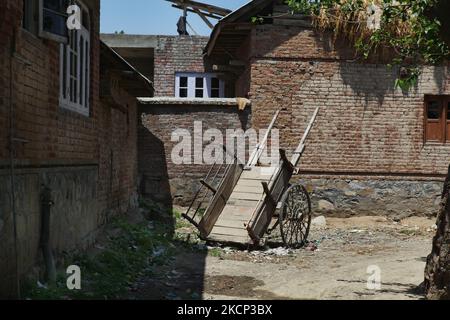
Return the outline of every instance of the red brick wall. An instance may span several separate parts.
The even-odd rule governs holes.
[[[111,105],[100,102],[100,83],[99,32],[100,2],[92,0],[86,3],[90,5],[91,23],[91,57],[90,116],[86,117],[59,107],[59,43],[41,39],[21,29],[21,1],[7,1],[10,13],[6,22],[12,22],[12,27],[6,23],[2,25],[5,31],[0,34],[0,41],[6,44],[10,43],[12,30],[16,32],[16,44],[18,59],[13,59],[13,91],[15,136],[28,142],[16,144],[15,161],[17,165],[37,166],[80,165],[99,165],[99,198],[102,208],[120,208],[125,209],[131,195],[135,196],[136,190],[137,167],[136,144],[136,99],[117,87],[117,93],[128,107],[128,111],[113,109]],[[2,87],[2,101],[5,107],[1,109],[0,117],[1,129],[5,133],[1,135],[2,143],[0,161],[5,162],[8,155],[6,138],[9,133],[7,122],[9,114],[3,110],[9,110],[9,64],[11,60],[8,47],[2,46],[0,50],[1,81],[7,85]],[[26,67],[19,61],[29,61],[30,65]],[[106,189],[104,183],[111,187]]]
[[[91,86],[90,90],[91,102],[91,117],[85,117],[63,109],[59,107],[59,45],[55,42],[38,38],[21,28],[21,1],[12,1],[8,0],[6,4],[10,6],[7,20],[0,35],[1,43],[12,44],[12,33],[15,32],[15,43],[18,59],[13,59],[13,90],[15,133],[16,137],[27,140],[27,144],[17,144],[17,161],[29,164],[41,164],[49,161],[94,162],[98,157],[96,135],[99,89],[99,1],[90,1],[91,7]],[[9,98],[9,89],[10,79],[9,75],[10,51],[7,44],[0,52],[0,60],[4,63],[1,72],[3,81],[6,85],[1,87],[6,91],[4,102]],[[3,159],[5,155],[4,142],[2,143],[1,154]],[[22,64],[23,60],[31,62],[29,66]]]
[[[59,107],[59,45],[52,41],[41,39],[21,29],[22,2],[14,0],[1,0],[0,5],[0,227],[0,273],[9,277],[0,281],[0,297],[10,297],[15,281],[12,214],[10,199],[9,151],[7,140],[10,134],[9,125],[10,115],[14,122],[14,136],[27,142],[15,142],[15,184],[20,272],[25,276],[36,263],[39,256],[40,216],[40,194],[44,184],[52,189],[55,204],[52,208],[51,232],[52,246],[56,254],[72,250],[83,250],[94,242],[99,227],[115,213],[123,212],[137,203],[136,99],[117,89],[116,93],[124,103],[120,109],[106,101],[100,101],[100,68],[99,33],[100,0],[85,1],[90,5],[91,21],[91,57],[90,116],[86,117]],[[10,83],[14,83],[12,97],[14,113],[10,114]],[[13,42],[16,49],[15,57],[11,58]],[[13,67],[13,77],[10,79],[11,63]]]
[[[100,224],[107,222],[112,216],[122,213],[137,206],[138,194],[137,169],[137,102],[136,98],[130,95],[118,85],[120,82],[120,76],[116,75],[110,75],[109,71],[106,67],[101,69],[105,72],[102,76],[102,85],[111,84],[112,95],[101,100],[101,106],[99,114],[99,128],[97,136],[99,148],[99,168],[98,195],[100,206],[103,209]]]
[[[418,86],[406,94],[395,88],[396,70],[390,70],[384,65],[346,61],[352,57],[352,51],[339,42],[335,44],[328,38],[313,31],[299,28],[267,25],[257,27],[252,34],[251,93],[253,112],[253,124],[255,128],[263,127],[270,119],[277,108],[284,108],[279,123],[283,147],[291,151],[295,148],[306,126],[308,120],[317,106],[322,107],[318,120],[311,134],[301,166],[303,170],[318,173],[342,173],[426,175],[445,174],[450,154],[450,145],[423,144],[423,122],[424,94],[450,94],[449,67],[424,67]]]
[[[155,96],[166,96],[170,97],[175,95],[175,72],[205,72],[203,57],[203,50],[208,40],[208,37],[190,36],[158,36],[158,46],[155,50],[155,72],[154,76]]]

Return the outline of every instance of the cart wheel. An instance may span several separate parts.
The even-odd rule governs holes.
[[[297,184],[289,187],[284,194],[281,201],[282,205],[279,220],[281,235],[283,241],[286,247],[293,248],[298,248],[302,246],[306,243],[309,234],[312,216],[311,213],[311,204],[310,197],[306,189],[301,185]]]

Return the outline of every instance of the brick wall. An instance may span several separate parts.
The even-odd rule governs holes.
[[[301,161],[302,177],[294,177],[293,181],[301,180],[312,194],[314,213],[343,215],[378,214],[399,218],[411,215],[432,215],[437,212],[440,191],[450,156],[450,145],[424,143],[424,94],[450,94],[450,74],[448,65],[438,67],[424,66],[417,86],[407,93],[395,88],[395,80],[399,70],[387,68],[382,57],[373,57],[371,61],[363,62],[354,61],[354,53],[348,43],[339,40],[335,41],[329,35],[305,28],[270,25],[256,26],[245,44],[251,46],[251,53],[244,57],[249,59],[250,76],[244,73],[237,85],[241,87],[248,78],[253,111],[252,120],[254,128],[266,127],[276,109],[283,108],[278,122],[281,138],[281,146],[291,153],[297,145],[315,108],[320,106],[321,110]]]
[[[13,32],[15,37],[16,58],[12,59],[13,75],[13,88],[14,118],[16,130],[15,136],[30,142],[16,145],[16,157],[19,162],[24,162],[29,165],[64,159],[72,161],[92,162],[97,156],[95,148],[97,144],[95,133],[98,106],[99,66],[99,39],[98,35],[99,25],[99,6],[98,1],[90,1],[92,18],[91,83],[91,117],[84,117],[59,108],[59,45],[55,42],[38,38],[21,28],[22,1],[9,1],[5,3],[9,7],[7,17],[0,35],[1,42],[5,44],[0,52],[2,64],[1,74],[5,87],[3,85],[5,109],[9,110],[9,97],[11,50],[11,46],[13,42]],[[0,151],[5,155],[4,142]],[[22,62],[31,62],[28,66]]]
[[[140,106],[140,113],[141,122],[138,129],[139,171],[141,179],[141,191],[145,196],[149,196],[161,201],[169,202],[173,200],[178,204],[189,204],[199,186],[199,180],[206,176],[211,166],[199,164],[177,165],[172,162],[171,153],[177,142],[172,142],[172,133],[177,129],[187,129],[194,136],[194,121],[202,122],[203,131],[211,128],[220,130],[225,137],[226,129],[246,129],[250,127],[249,111],[238,111],[237,106],[233,106],[161,105],[159,106]]]
[[[116,215],[138,206],[137,154],[137,104],[136,99],[117,87],[115,91],[121,98],[121,108],[109,101],[102,101],[99,120],[98,141],[99,149],[98,198],[101,210],[101,214],[99,220],[99,225],[103,225]]]
[[[90,6],[91,21],[90,116],[86,117],[59,107],[59,44],[39,38],[21,29],[22,1],[2,0],[0,6],[0,211],[0,298],[13,295],[15,273],[13,235],[8,139],[10,135],[9,122],[12,117],[14,124],[14,137],[21,139],[15,143],[15,193],[18,239],[19,272],[26,275],[41,257],[38,240],[40,235],[40,195],[43,185],[51,188],[55,204],[52,208],[51,233],[51,244],[57,255],[65,251],[82,250],[92,244],[100,227],[114,215],[137,205],[137,163],[136,138],[137,130],[136,99],[117,88],[116,92],[123,104],[121,109],[107,101],[100,101],[100,66],[99,33],[100,1],[94,0],[84,1]],[[15,58],[11,58],[12,47],[16,48]],[[13,104],[13,114],[9,113],[11,100]],[[10,91],[11,83],[13,94],[11,98]],[[11,64],[13,77],[10,78]]]
[[[319,105],[322,109],[308,143],[307,150],[302,160],[302,170],[329,173],[345,173],[431,175],[445,174],[450,154],[450,145],[423,144],[423,128],[424,94],[450,94],[449,67],[424,67],[418,86],[406,94],[395,88],[396,70],[392,70],[381,64],[366,64],[347,61],[352,52],[340,43],[334,45],[327,37],[310,30],[277,26],[260,26],[254,31],[251,73],[251,94],[254,112],[253,123],[257,128],[267,123],[275,110],[281,106],[284,110],[279,122],[283,144],[290,152],[295,148],[314,110]],[[267,40],[276,39],[275,43]]]
[[[154,83],[155,89],[155,96],[166,96],[170,97],[175,95],[175,72],[205,72],[203,57],[203,50],[208,40],[208,37],[190,36],[158,36],[158,45],[155,51],[154,65],[155,65]]]

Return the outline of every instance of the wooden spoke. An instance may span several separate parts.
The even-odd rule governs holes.
[[[310,228],[311,222],[311,203],[309,195],[305,188],[301,185],[297,184],[288,188],[288,189],[284,194],[282,200],[282,206],[279,221],[280,228],[282,239],[287,248],[298,248],[306,243]]]

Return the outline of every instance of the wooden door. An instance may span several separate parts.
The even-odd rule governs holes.
[[[447,134],[446,132],[447,114],[447,108],[444,109],[444,102],[442,97],[433,96],[429,96],[426,100],[425,117],[425,133],[426,141],[431,142],[444,142]]]

